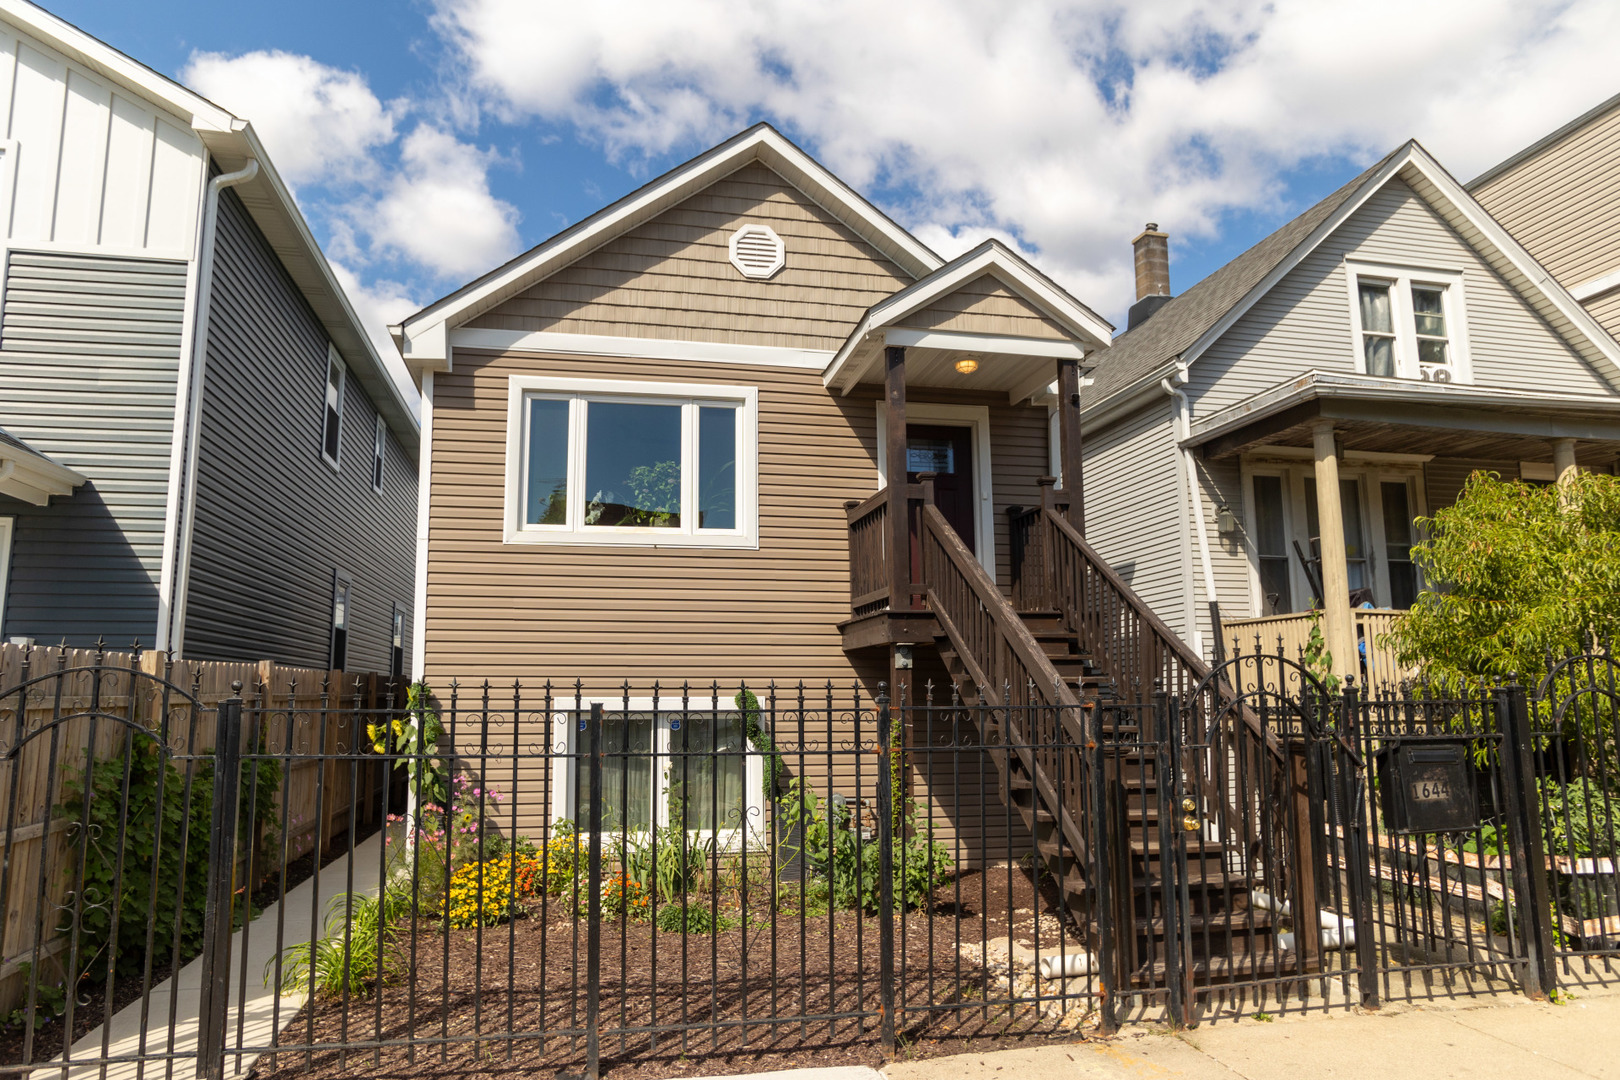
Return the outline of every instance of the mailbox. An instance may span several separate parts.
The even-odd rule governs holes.
[[[1426,740],[1389,743],[1376,754],[1381,804],[1386,827],[1395,833],[1412,834],[1472,830],[1480,820],[1476,776],[1466,740]]]

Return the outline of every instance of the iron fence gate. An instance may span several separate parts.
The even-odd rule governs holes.
[[[1237,656],[1188,693],[1127,706],[1105,695],[1078,708],[971,706],[945,688],[866,698],[858,687],[781,690],[462,686],[365,703],[323,692],[276,703],[252,687],[206,707],[182,669],[59,665],[0,691],[0,793],[7,847],[0,873],[0,1003],[19,1020],[6,1064],[76,1076],[219,1076],[245,1068],[318,1076],[354,1067],[466,1069],[491,1059],[593,1076],[617,1063],[746,1053],[765,1065],[809,1052],[888,1054],[902,1041],[1058,1037],[1148,1014],[1187,1024],[1226,1009],[1376,1003],[1463,987],[1547,993],[1574,977],[1604,977],[1618,952],[1613,664],[1594,655],[1562,663],[1540,687],[1373,695],[1327,686],[1286,658]]]

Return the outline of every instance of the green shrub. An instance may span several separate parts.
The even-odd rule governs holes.
[[[711,908],[700,901],[689,903],[683,901],[660,908],[655,921],[659,930],[671,933],[703,934],[726,931],[735,927],[737,921],[727,912],[714,913]]]
[[[849,808],[823,800],[797,779],[779,805],[779,810],[800,833],[800,846],[806,870],[827,883],[832,908],[878,911],[881,885],[881,848],[876,838],[858,842],[851,828]],[[933,891],[950,880],[954,873],[954,861],[945,845],[933,841],[931,829],[920,818],[913,803],[908,800],[904,806],[904,829],[893,834],[892,893],[895,906],[902,911],[925,904]]]
[[[744,715],[746,736],[753,749],[762,755],[764,790],[768,799],[777,796],[780,781],[785,772],[785,767],[781,756],[777,751],[771,734],[764,730],[759,702],[755,694],[743,687],[734,698],[735,705]]]
[[[385,890],[380,897],[341,892],[331,899],[321,937],[288,947],[283,953],[279,993],[286,994],[312,989],[317,996],[361,995],[373,983],[399,975],[408,967],[408,959],[400,945],[398,924],[410,911],[410,895],[407,889],[396,887]],[[266,966],[264,984],[270,986],[276,960],[273,956]]]

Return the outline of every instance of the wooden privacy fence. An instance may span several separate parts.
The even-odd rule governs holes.
[[[271,662],[174,661],[162,653],[0,645],[0,808],[8,808],[10,827],[4,854],[3,944],[0,948],[0,1016],[17,1005],[25,965],[38,961],[56,970],[71,940],[68,934],[80,820],[62,809],[75,793],[63,787],[82,785],[90,762],[125,760],[137,743],[165,742],[184,781],[200,784],[197,757],[213,751],[218,703],[233,695],[233,683],[262,722],[247,736],[260,753],[287,757],[287,773],[271,794],[278,831],[242,855],[241,885],[253,889],[282,869],[313,852],[318,838],[322,852],[346,847],[349,828],[369,829],[380,821],[384,778],[379,761],[357,768],[344,757],[369,753],[369,742],[351,710],[383,708],[403,700],[403,685],[381,675],[289,667]],[[106,901],[87,890],[81,906]],[[286,821],[285,846],[278,827]],[[246,881],[250,858],[254,882]],[[42,729],[58,720],[48,736]]]

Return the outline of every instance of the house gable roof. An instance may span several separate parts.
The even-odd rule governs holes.
[[[79,64],[190,125],[221,171],[235,171],[251,160],[259,162],[258,175],[233,188],[340,353],[410,457],[415,457],[420,431],[412,405],[365,330],[303,216],[249,123],[27,0],[0,0],[0,18]]]
[[[1465,185],[1470,192],[1475,192],[1527,160],[1534,157],[1614,110],[1620,107],[1620,94],[1617,94],[1577,117],[1483,172]]]
[[[913,278],[938,270],[944,260],[769,125],[761,123],[683,164],[514,259],[425,308],[390,329],[408,365],[419,368],[444,367],[449,360],[448,331],[485,312],[620,235],[688,199],[706,187],[754,161],[762,163],[804,193]]]
[[[1068,345],[1076,355],[1098,349],[1106,343],[1114,327],[998,240],[988,240],[913,284],[872,306],[829,364],[822,378],[827,386],[837,385],[847,394],[868,370],[877,347],[867,339],[878,331],[899,327],[962,287],[988,275],[1003,285],[1038,316],[1050,320],[1073,340],[1052,346]],[[961,349],[974,335],[954,333],[954,346]],[[986,351],[998,351],[996,342],[988,338],[983,343]]]
[[[1382,187],[1399,178],[1436,211],[1465,241],[1610,383],[1620,389],[1620,346],[1417,141],[1409,141],[1341,188],[1160,309],[1141,327],[1122,336],[1100,357],[1087,411],[1109,409],[1109,401],[1144,385],[1154,385],[1177,365],[1191,364],[1247,311]]]

